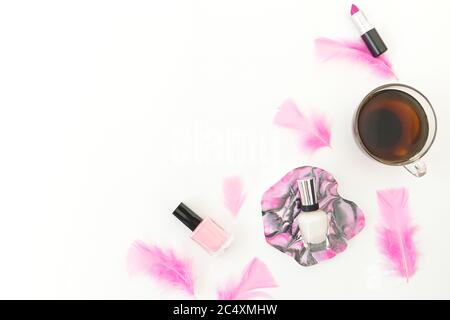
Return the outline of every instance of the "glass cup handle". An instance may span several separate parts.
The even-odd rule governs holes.
[[[405,165],[404,166],[405,169],[413,175],[417,177],[421,177],[426,174],[427,170],[425,163],[421,160],[418,160],[418,161]]]

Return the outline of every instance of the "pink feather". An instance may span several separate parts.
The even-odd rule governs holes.
[[[171,250],[165,250],[153,245],[148,245],[137,240],[129,249],[127,260],[130,273],[134,274],[139,273],[148,275],[157,281],[170,287],[176,289],[180,289],[190,295],[194,296],[194,281],[191,263],[188,261],[180,258]]]
[[[245,268],[239,282],[230,281],[225,287],[225,288],[218,291],[218,299],[223,300],[246,300],[258,298],[270,298],[270,295],[259,289],[278,287],[277,284],[269,270],[265,264],[257,258],[253,258],[251,262]]]
[[[225,205],[232,214],[233,216],[237,215],[245,199],[245,194],[243,190],[243,184],[240,178],[236,176],[232,177],[224,178],[223,185],[224,201]]]
[[[380,212],[382,224],[379,230],[379,236],[378,240],[381,251],[389,260],[393,268],[399,276],[406,278],[407,280],[413,276],[416,270],[416,263],[417,255],[416,248],[413,237],[417,227],[412,226],[408,202],[408,191],[404,188],[398,189],[392,189],[382,190],[377,192],[378,200],[378,204]]]
[[[330,143],[331,135],[328,122],[326,120],[323,116],[315,115],[311,116],[309,120],[305,115],[301,113],[296,104],[290,99],[288,99],[280,106],[274,119],[274,123],[280,126],[296,131],[300,138],[299,147],[309,152],[313,152],[323,147],[329,147]]]
[[[377,57],[373,57],[365,44],[361,41],[356,42],[352,41],[337,41],[325,38],[319,38],[315,40],[315,48],[317,57],[324,61],[337,58],[338,59],[344,59],[353,62],[362,63],[368,66],[383,78],[397,78],[392,68],[392,66],[388,58],[384,55]]]

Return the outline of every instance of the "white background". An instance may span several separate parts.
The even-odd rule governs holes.
[[[450,240],[449,167],[449,57],[450,6],[449,1],[358,1],[389,47],[389,55],[401,81],[416,87],[427,95],[437,111],[439,126],[435,144],[426,158],[430,173],[420,179],[414,178],[401,168],[381,166],[361,153],[351,137],[351,119],[357,104],[369,90],[386,82],[364,66],[339,62],[317,63],[313,53],[313,40],[320,35],[336,39],[356,39],[358,35],[349,17],[350,1],[183,1],[0,1],[0,298],[187,298],[181,294],[163,290],[146,277],[129,277],[125,266],[128,246],[137,238],[172,248],[193,259],[198,281],[198,298],[214,298],[216,287],[245,266],[255,255],[268,264],[280,286],[269,292],[277,299],[344,298],[450,298]],[[356,202],[366,213],[367,226],[341,255],[323,264],[306,269],[264,243],[259,201],[263,192],[289,170],[302,165],[321,166],[336,175],[343,196]],[[416,237],[420,253],[417,273],[408,283],[388,274],[376,247],[375,230],[377,223],[376,189],[408,186],[413,219],[420,229]],[[294,135],[271,124],[278,104],[292,96],[306,112],[323,111],[332,122],[332,149],[323,149],[309,157],[299,152]],[[171,216],[172,209],[182,200],[201,215],[211,216],[236,235],[234,246],[222,257],[210,257],[189,238],[189,231]],[[236,220],[223,207],[221,187],[224,176],[241,175],[249,194]]]

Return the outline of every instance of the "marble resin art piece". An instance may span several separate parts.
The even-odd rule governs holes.
[[[353,202],[342,198],[338,192],[338,183],[330,173],[317,167],[304,166],[295,169],[288,173],[279,181],[265,192],[262,198],[262,213],[265,236],[267,243],[296,260],[301,266],[310,266],[331,258],[346,249],[348,241],[361,231],[366,223],[362,210]],[[302,178],[315,176],[317,183],[317,193],[320,209],[326,212],[329,218],[329,229],[327,239],[327,249],[316,252],[310,252],[303,244],[302,237],[296,220],[300,213],[300,202],[298,194],[297,180]]]

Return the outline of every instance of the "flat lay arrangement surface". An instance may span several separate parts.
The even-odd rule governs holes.
[[[167,1],[80,1],[76,3],[49,1],[0,2],[0,298],[121,299],[417,299],[450,299],[450,249],[449,245],[450,211],[446,185],[450,179],[450,147],[449,42],[441,38],[450,28],[448,1],[367,1],[230,1],[224,2],[171,0]]]

